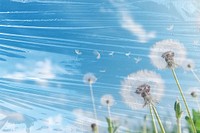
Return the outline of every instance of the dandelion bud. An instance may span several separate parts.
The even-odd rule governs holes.
[[[180,119],[182,115],[181,105],[179,101],[177,100],[174,105],[174,108],[177,120],[178,119]]]
[[[96,132],[97,130],[97,125],[94,123],[92,123],[91,126],[93,132]]]

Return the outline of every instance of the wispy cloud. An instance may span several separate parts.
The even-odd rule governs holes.
[[[59,114],[53,117],[48,117],[45,121],[45,125],[49,127],[57,125],[62,125],[63,121],[63,119],[62,115]]]
[[[14,2],[27,3],[33,2],[46,3],[67,3],[65,1],[61,1],[61,0],[60,1],[56,0],[10,0]]]
[[[85,131],[87,132],[91,132],[92,128],[91,130],[91,124],[95,123],[96,121],[93,117],[93,113],[91,112],[80,109],[76,109],[72,111],[74,112],[73,113],[76,118],[74,122],[74,125],[76,125],[76,130],[81,132]],[[100,130],[100,132],[104,132],[108,129],[105,128],[106,126],[104,122],[105,121],[99,120],[102,118],[98,118],[100,119],[96,122],[99,124],[97,124]],[[105,119],[104,117],[103,119]]]
[[[120,2],[116,2],[116,0],[109,0],[117,9],[119,13],[120,19],[121,27],[130,32],[135,36],[137,37],[139,42],[144,43],[148,42],[149,40],[154,38],[156,37],[156,33],[153,31],[149,32],[145,30],[143,26],[134,20],[133,16],[131,16],[131,15],[127,8],[124,6],[125,2],[125,1]]]
[[[128,12],[121,12],[121,24],[122,28],[126,29],[127,30],[133,34],[134,35],[138,37],[139,42],[144,43],[145,43],[151,39],[156,37],[156,36],[155,32],[147,32],[143,27],[143,26],[136,22],[135,21]]]
[[[34,2],[38,2],[40,0],[12,0],[10,1],[16,2],[25,3]]]
[[[60,73],[65,74],[73,74],[63,70],[65,69],[57,65],[52,63],[51,60],[47,59],[44,60],[40,61],[32,62],[32,65],[29,64],[29,67],[27,64],[27,66],[23,64],[16,64],[16,71],[12,73],[6,73],[3,77],[3,78],[7,78],[16,80],[20,81],[27,80],[32,80],[41,85],[47,85],[48,80],[56,78],[56,75]]]
[[[175,9],[182,18],[186,20],[191,20],[192,17],[196,18],[195,17],[198,13],[199,15],[200,10],[199,5],[199,0],[147,0],[153,2],[154,2],[161,5],[165,6],[169,9]]]

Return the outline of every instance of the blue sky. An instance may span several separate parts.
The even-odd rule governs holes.
[[[200,34],[200,8],[198,5],[198,0],[192,0],[188,2],[184,0],[171,1],[163,0],[100,0],[102,1],[95,0],[91,1],[87,0],[16,0],[1,0],[0,4],[0,67],[1,71],[0,80],[1,97],[0,102],[1,109],[0,114],[1,119],[7,118],[14,119],[24,118],[23,124],[11,124],[8,122],[1,128],[0,132],[13,132],[26,133],[25,126],[34,123],[30,130],[35,133],[40,133],[48,131],[49,133],[60,132],[62,133],[67,132],[81,132],[80,121],[91,119],[92,111],[92,106],[90,98],[89,86],[83,83],[83,77],[85,73],[92,72],[97,77],[97,81],[93,86],[98,115],[104,128],[104,117],[107,116],[106,108],[102,107],[99,99],[105,94],[112,94],[115,99],[116,103],[111,109],[113,117],[125,119],[131,124],[138,121],[142,122],[144,115],[149,113],[147,108],[139,110],[131,110],[123,101],[120,95],[121,83],[128,74],[141,70],[146,69],[155,71],[161,75],[165,82],[165,92],[163,97],[157,107],[162,119],[166,118],[173,109],[172,106],[178,95],[178,91],[169,70],[158,70],[152,65],[148,56],[150,47],[158,41],[165,39],[173,39],[178,40],[183,43],[187,50],[187,57],[193,59],[195,63],[195,73],[199,75],[200,42],[199,38]],[[192,87],[199,87],[199,83],[194,77],[191,72],[186,72],[180,68],[176,70],[185,92]],[[196,107],[191,101],[190,107]],[[74,51],[79,50],[79,55]],[[168,119],[172,119],[173,113]],[[97,54],[102,55],[97,58]],[[192,100],[188,95],[188,100]]]

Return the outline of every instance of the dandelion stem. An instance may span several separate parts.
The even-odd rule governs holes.
[[[181,133],[182,132],[181,129],[181,123],[179,118],[177,118],[177,133]]]
[[[143,128],[143,132],[141,133],[147,133],[147,123],[146,125],[147,121],[147,116],[145,116],[144,119]]]
[[[110,119],[110,124],[112,123],[111,116],[110,108],[108,104],[107,106],[108,112],[109,121]],[[113,133],[113,129],[112,125],[110,125],[110,132]]]
[[[160,127],[162,133],[165,133],[165,130],[162,123],[160,118],[155,107],[152,105],[151,106],[152,108],[157,120]]]
[[[182,91],[182,89],[179,82],[175,72],[174,69],[171,69],[173,74],[173,76],[175,80],[179,90],[182,98],[185,106],[186,108],[187,113],[191,121],[192,127],[194,133],[197,133],[194,123],[189,110],[186,100]]]
[[[200,111],[200,107],[199,102],[197,96],[195,99],[198,107],[198,111]]]
[[[153,124],[154,130],[155,133],[158,133],[157,128],[155,121],[155,117],[154,119],[152,108],[150,103],[149,105],[150,113],[151,115]]]
[[[109,119],[111,120],[111,115],[110,106],[107,106]]]
[[[98,125],[97,122],[97,116],[95,102],[93,92],[92,84],[90,84],[90,88],[91,98],[93,106],[94,117],[96,121],[96,124]],[[98,127],[97,127],[97,131],[98,129]],[[98,133],[98,131],[97,132]]]
[[[196,74],[193,69],[190,69],[193,74],[198,81],[200,82],[200,80],[198,76]]]

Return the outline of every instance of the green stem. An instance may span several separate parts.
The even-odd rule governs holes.
[[[110,131],[109,129],[110,133],[113,133],[113,129],[111,117],[110,106],[107,105],[108,113],[108,117],[110,121],[109,125],[110,129]]]
[[[200,111],[200,107],[199,102],[197,96],[195,99],[198,107],[198,111]]]
[[[147,133],[147,125],[146,127],[147,116],[144,117],[143,129],[143,133]]]
[[[95,123],[97,127],[97,130],[94,132],[96,133],[100,132],[98,131],[99,129],[98,128],[98,124],[97,119],[98,121],[97,117],[96,108],[94,97],[93,91],[92,84],[90,84],[90,91],[91,97],[93,108],[94,117],[96,121]]]
[[[174,69],[171,69],[173,74],[173,76],[175,80],[177,85],[182,98],[185,106],[186,108],[187,113],[191,121],[192,127],[194,133],[197,133],[194,123],[189,110],[186,100],[182,91],[182,89],[179,82],[175,72]]]
[[[165,133],[165,130],[162,123],[160,118],[155,107],[152,105],[151,106],[153,110],[159,125],[162,133]]]
[[[149,104],[150,113],[151,115],[153,124],[154,130],[155,133],[158,133],[157,128],[153,114],[152,109],[151,105],[152,106],[153,105]]]
[[[181,129],[181,123],[179,118],[177,118],[177,133],[181,133],[182,132]]]

